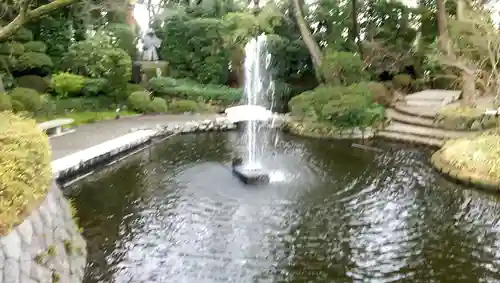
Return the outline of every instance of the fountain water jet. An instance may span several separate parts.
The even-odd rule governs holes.
[[[256,183],[269,182],[269,175],[262,166],[260,162],[263,149],[267,143],[267,134],[261,134],[264,124],[274,119],[272,111],[274,100],[274,85],[269,70],[271,59],[266,47],[266,36],[263,34],[250,40],[245,47],[244,76],[245,76],[244,95],[241,105],[225,110],[229,120],[240,122],[244,120],[245,124],[244,138],[245,136],[245,160],[239,160],[236,166],[233,161],[233,171],[240,179],[246,183]]]

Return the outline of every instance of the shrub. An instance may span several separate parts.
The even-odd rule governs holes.
[[[33,34],[30,30],[23,27],[21,27],[17,32],[13,34],[12,39],[21,42],[28,42],[33,40]]]
[[[408,91],[410,88],[412,84],[412,80],[413,80],[411,76],[407,74],[399,74],[395,76],[394,76],[392,81],[395,88],[399,90],[406,91]]]
[[[366,83],[371,92],[371,96],[373,100],[373,102],[380,104],[384,106],[389,106],[392,104],[394,97],[394,92],[386,87],[383,83],[377,82],[369,82],[367,83]]]
[[[47,46],[44,42],[40,41],[31,41],[24,44],[24,50],[25,52],[29,52],[46,53],[47,49]]]
[[[18,110],[17,107],[19,107],[18,103],[22,104],[22,110],[28,111],[30,112],[34,112],[38,110],[42,107],[42,101],[39,93],[35,90],[28,88],[22,88],[18,87],[13,89],[10,93],[14,110]]]
[[[364,69],[364,63],[359,56],[353,53],[333,50],[329,49],[325,53],[321,67],[322,74],[328,84],[338,84],[346,86],[369,79],[369,74]]]
[[[342,128],[349,127],[360,127],[370,125],[376,122],[377,119],[383,118],[383,107],[372,104],[372,92],[368,83],[359,83],[347,87],[341,86],[320,86],[310,91],[307,91],[291,99],[289,105],[293,117],[301,119],[316,122],[327,122],[336,127]]]
[[[150,113],[162,113],[167,112],[168,109],[166,100],[162,98],[156,97],[154,99],[150,101],[148,106],[147,108],[147,112]]]
[[[96,96],[100,94],[103,94],[108,88],[108,80],[104,78],[85,78],[85,80],[81,91],[84,96],[91,97]]]
[[[37,125],[34,120],[18,117],[8,112],[0,113],[0,133],[2,142],[0,148],[0,166],[2,173],[0,176],[0,192],[2,192],[2,200],[0,210],[0,234],[5,235],[15,225],[23,221],[23,218],[29,214],[31,209],[37,206],[37,202],[44,198],[51,181],[52,175],[50,163],[50,150],[47,138]]]
[[[33,89],[40,93],[46,93],[49,88],[49,84],[45,78],[35,75],[25,75],[27,76],[22,76],[16,79],[18,87],[19,86],[20,87]]]
[[[12,41],[8,42],[0,43],[0,54],[5,55],[19,56],[24,53],[25,49],[24,45],[18,42]]]
[[[138,112],[142,113],[147,112],[151,101],[149,92],[142,91],[138,91],[131,94],[128,99],[128,104],[130,108]]]
[[[131,83],[127,84],[126,89],[127,97],[129,97],[133,92],[142,91],[147,91],[144,87],[144,86],[137,84],[129,84]]]
[[[79,94],[83,87],[86,79],[82,76],[69,73],[60,73],[53,76],[51,80],[51,85],[58,96],[63,97],[74,96]]]
[[[7,111],[12,110],[12,104],[10,96],[5,93],[0,93],[0,112],[3,111]]]
[[[18,63],[15,68],[16,71],[25,71],[35,69],[42,69],[51,68],[53,67],[53,63],[51,59],[48,55],[42,53],[32,52],[24,52],[18,59]]]
[[[129,25],[125,24],[109,24],[99,31],[101,33],[109,38],[112,45],[116,48],[120,48],[127,52],[130,57],[134,57],[137,53],[136,40],[137,42],[136,36],[133,29]]]
[[[92,38],[78,42],[72,45],[64,57],[64,64],[71,73],[77,74],[93,78],[103,78],[107,79],[108,83],[106,92],[112,96],[116,102],[126,99],[126,85],[131,77],[131,69],[132,63],[131,58],[124,50],[113,46],[109,37],[103,36],[95,36]]]
[[[181,100],[173,100],[168,106],[169,112],[176,113],[193,112],[197,112],[201,109],[199,105],[196,101],[180,99]]]
[[[188,79],[177,79],[161,77],[150,79],[149,86],[155,95],[164,97],[168,99],[181,99],[211,101],[224,105],[230,105],[240,100],[243,93],[241,89],[231,88],[226,86],[209,84],[205,85],[200,84]]]

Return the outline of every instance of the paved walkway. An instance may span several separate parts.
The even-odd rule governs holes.
[[[91,124],[83,125],[77,127],[75,132],[67,134],[62,136],[50,138],[50,142],[52,150],[52,161],[71,154],[127,134],[132,128],[155,127],[159,124],[164,125],[170,123],[174,123],[185,122],[194,120],[213,119],[219,115],[213,114],[204,114],[202,115],[163,115],[147,116],[125,117],[118,120],[113,120],[103,121]]]

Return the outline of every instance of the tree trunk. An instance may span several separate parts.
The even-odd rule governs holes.
[[[310,54],[315,72],[315,74],[319,82],[323,82],[323,78],[321,70],[322,56],[321,50],[318,44],[315,40],[310,31],[307,23],[305,20],[299,0],[292,0],[294,7],[294,13],[301,36]]]
[[[357,46],[360,57],[363,61],[364,58],[363,53],[363,47],[361,41],[359,38],[358,16],[357,0],[352,0],[352,9],[351,13],[352,21],[351,35],[351,39],[356,46]]]
[[[461,106],[464,107],[473,107],[475,103],[476,88],[475,87],[475,78],[474,73],[463,71],[461,72],[462,82],[462,95]]]
[[[239,87],[243,87],[244,83],[244,70],[243,66],[244,52],[241,48],[237,47],[233,50],[231,58],[231,68],[235,75],[237,80],[238,86]]]
[[[449,50],[448,45],[447,20],[447,14],[445,4],[445,0],[436,0],[436,8],[437,12],[436,13],[437,23],[439,46],[443,51],[448,52]]]
[[[30,21],[37,19],[51,12],[69,5],[77,1],[78,0],[59,0],[40,6],[33,10],[29,10],[29,5],[34,1],[25,1],[26,5],[25,7],[21,7],[19,14],[10,22],[6,25],[0,28],[0,41],[6,40],[21,28],[22,26]]]

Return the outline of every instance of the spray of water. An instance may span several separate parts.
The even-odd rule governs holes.
[[[274,104],[274,85],[269,70],[271,59],[271,55],[267,52],[266,43],[266,36],[263,34],[250,40],[245,47],[245,62],[244,60],[245,79],[243,103],[250,106],[261,106],[272,111]],[[266,136],[260,134],[261,129],[259,120],[249,120],[246,124],[245,132],[246,148],[246,167],[250,169],[257,169],[262,167],[259,161],[266,142]]]

